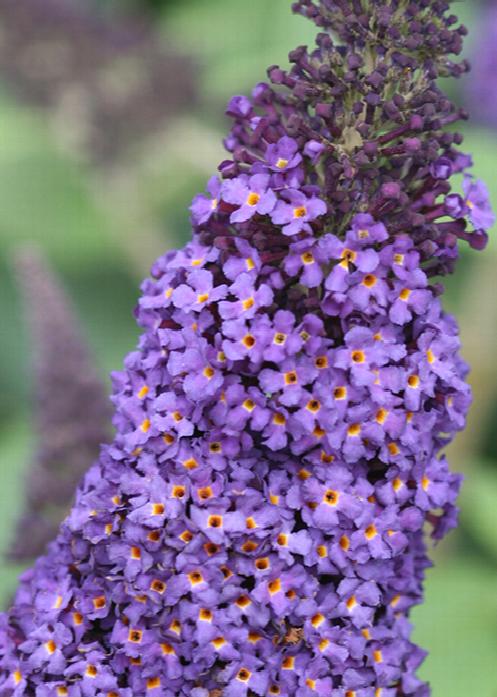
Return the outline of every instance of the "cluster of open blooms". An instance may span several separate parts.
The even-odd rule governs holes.
[[[293,135],[268,87],[259,85],[252,100],[237,96],[228,107],[236,123],[226,143],[234,158],[192,203],[193,239],[182,251],[168,253],[154,264],[135,314],[144,331],[137,350],[127,357],[124,371],[113,376],[116,436],[85,477],[72,510],[47,554],[23,575],[13,608],[0,618],[0,695],[48,697],[251,697],[255,695],[290,697],[426,697],[430,689],[415,676],[425,653],[410,642],[409,609],[421,599],[426,556],[422,530],[428,521],[437,540],[455,524],[459,477],[451,473],[440,451],[463,426],[470,399],[455,321],[440,308],[441,286],[429,281],[438,261],[455,258],[457,237],[480,241],[493,220],[484,186],[465,174],[463,196],[449,192],[445,185],[451,174],[464,172],[470,161],[448,145],[429,161],[417,161],[419,194],[409,200],[409,216],[417,215],[417,231],[395,229],[398,205],[406,207],[404,190],[386,166],[379,181],[381,218],[359,202],[354,212],[331,194],[334,151],[327,149],[329,134],[324,125],[314,138]],[[399,152],[414,161],[424,142],[406,134]],[[438,216],[442,219],[433,245],[426,244]]]

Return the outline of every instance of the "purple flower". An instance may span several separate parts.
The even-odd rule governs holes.
[[[313,244],[306,239],[291,245],[291,253],[286,256],[285,263],[285,272],[291,276],[296,276],[300,271],[300,276],[301,282],[309,288],[313,288],[319,286],[323,277],[323,273],[321,264],[326,261],[326,253],[319,241]]]
[[[259,377],[259,382],[264,392],[271,394],[278,393],[278,398],[280,403],[286,406],[294,406],[300,401],[303,392],[304,386],[310,383],[315,377],[317,373],[316,368],[309,363],[303,360],[299,362],[291,359],[288,359],[282,362],[279,370],[265,369],[260,372]]]
[[[374,370],[388,363],[388,354],[370,329],[366,327],[355,326],[344,337],[345,347],[336,350],[334,364],[338,368],[349,370],[352,382],[358,386],[375,383],[376,377]]]
[[[444,205],[445,212],[450,216],[455,219],[461,218],[465,216],[469,213],[469,207],[465,203],[462,197],[458,194],[452,193],[445,198]]]
[[[412,240],[406,237],[401,237],[395,240],[394,244],[385,246],[380,253],[380,260],[382,264],[390,269],[396,277],[404,282],[408,285],[426,285],[426,275],[420,267],[420,254],[414,247]]]
[[[323,143],[315,140],[311,140],[306,143],[304,149],[304,154],[311,159],[312,163],[316,164],[324,150],[324,146]]]
[[[326,203],[320,199],[314,196],[308,198],[303,192],[293,189],[287,191],[283,194],[284,200],[279,200],[271,215],[272,222],[276,225],[283,226],[282,231],[285,236],[293,236],[303,232],[311,233],[312,229],[309,223],[326,214],[327,210]]]
[[[250,101],[247,97],[242,95],[238,95],[231,98],[227,106],[226,111],[226,115],[236,118],[244,118],[251,114],[252,110],[252,105]]]
[[[257,174],[251,177],[245,175],[241,175],[234,179],[226,180],[222,187],[222,197],[224,201],[238,206],[238,209],[231,214],[230,219],[230,223],[239,223],[246,222],[256,214],[265,215],[271,213],[276,204],[276,196],[273,190],[269,187],[270,179],[268,175],[262,174]]]
[[[430,166],[430,173],[434,178],[439,179],[445,180],[450,178],[454,171],[453,165],[450,159],[446,157],[441,157]]]
[[[465,176],[463,180],[463,188],[465,199],[465,204],[469,210],[469,218],[476,228],[489,229],[495,224],[495,218],[490,203],[488,190],[485,184],[480,180],[475,181],[469,176]]]
[[[249,244],[246,240],[237,238],[235,242],[239,255],[230,256],[225,262],[223,266],[223,271],[225,275],[229,280],[234,281],[242,274],[246,273],[253,274],[255,277],[259,272],[261,268],[261,263],[260,256],[257,250]]]
[[[350,287],[348,295],[356,308],[367,314],[381,314],[387,303],[389,288],[386,278],[386,273],[382,268],[375,273],[364,274],[359,271],[350,278]]]
[[[267,307],[272,304],[273,296],[273,291],[269,285],[263,284],[256,288],[254,285],[254,279],[249,273],[244,273],[239,276],[229,288],[230,294],[238,299],[234,301],[223,301],[219,303],[219,310],[220,314],[223,319],[233,319],[241,317],[247,320],[251,319],[261,307]]]
[[[223,334],[226,338],[222,344],[222,348],[227,358],[231,361],[237,361],[246,358],[255,363],[260,363],[270,339],[268,323],[266,318],[261,318],[258,323],[256,319],[249,327],[244,319],[227,321],[223,323]]]
[[[192,215],[192,220],[195,225],[201,225],[208,222],[208,221],[217,211],[219,206],[221,194],[221,182],[217,176],[213,176],[208,182],[207,187],[210,197],[200,194],[194,198],[190,208]]]
[[[33,404],[36,427],[36,452],[27,474],[26,496],[8,553],[9,557],[18,562],[31,560],[42,553],[48,543],[54,536],[73,496],[73,490],[86,470],[89,462],[97,456],[100,445],[106,438],[110,424],[110,411],[104,385],[98,375],[84,337],[77,322],[75,311],[65,293],[38,250],[26,248],[18,253],[16,263],[19,285],[23,292],[24,306],[30,334],[35,382],[33,393]],[[60,355],[59,359],[54,362],[54,355]],[[30,535],[25,535],[28,527],[31,531]]]
[[[278,310],[275,314],[272,324],[266,327],[265,333],[267,337],[267,342],[265,346],[263,355],[265,360],[270,362],[279,363],[287,357],[294,356],[302,348],[303,342],[302,337],[295,327],[296,320],[294,315],[290,312],[282,310]]]
[[[371,215],[367,214],[357,214],[352,221],[352,228],[347,236],[347,240],[353,240],[356,244],[364,246],[370,245],[377,242],[383,242],[388,239],[388,233],[383,223],[375,221]]]
[[[197,348],[192,347],[183,351],[171,351],[168,362],[168,370],[172,376],[183,376],[185,393],[191,400],[195,400],[214,395],[221,387],[223,383],[222,374],[216,365],[217,359],[217,351],[201,345]]]
[[[421,315],[425,312],[432,297],[432,291],[424,288],[410,288],[401,283],[396,280],[391,295],[392,303],[389,315],[390,319],[396,324],[405,324],[412,319],[414,314]]]
[[[372,248],[366,246],[369,242],[368,237],[364,238],[366,243],[361,236],[361,230],[367,231],[365,227],[347,233],[345,240],[340,240],[333,235],[328,234],[320,241],[329,259],[337,261],[326,280],[325,286],[327,290],[341,292],[346,291],[349,285],[350,274],[357,269],[364,273],[373,273],[379,264],[379,254]]]
[[[471,114],[474,119],[475,123],[482,124],[488,128],[495,129],[495,116],[497,104],[494,86],[496,59],[497,18],[496,8],[493,3],[483,3],[477,16],[477,21],[475,29],[479,39],[476,45],[472,46],[472,50],[469,57],[473,67],[471,79],[465,81],[465,106],[471,107]]]
[[[209,271],[201,269],[201,270],[192,271],[187,278],[188,283],[180,285],[173,290],[172,297],[172,302],[176,307],[186,311],[195,311],[199,312],[206,304],[216,302],[227,294],[227,289],[226,285],[214,287],[212,274]]]
[[[266,161],[270,169],[275,172],[283,173],[293,169],[302,162],[302,157],[298,150],[298,144],[294,139],[287,137],[283,137],[275,143],[268,146],[266,153]]]

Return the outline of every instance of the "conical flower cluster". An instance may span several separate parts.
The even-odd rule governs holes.
[[[440,300],[442,286],[431,279],[454,268],[459,238],[481,248],[493,219],[484,188],[466,172],[471,159],[455,150],[461,137],[443,128],[461,115],[433,83],[438,74],[460,75],[465,69],[447,58],[460,50],[462,33],[442,0],[370,2],[324,0],[294,5],[324,29],[312,53],[301,47],[291,54],[292,70],[269,69],[271,84],[258,84],[251,98],[235,97],[227,109],[235,124],[225,143],[231,156],[192,205],[193,239],[185,248],[158,259],[143,286],[136,317],[144,330],[137,350],[127,357],[124,371],[113,376],[116,436],[87,474],[74,506],[47,555],[23,576],[13,609],[1,618],[0,694],[45,697],[178,697],[328,696],[335,697],[425,697],[430,691],[415,675],[425,653],[410,642],[409,609],[421,600],[424,569],[429,565],[422,535],[427,522],[438,539],[456,523],[455,501],[460,482],[439,452],[463,426],[470,399],[455,320],[444,313]],[[451,191],[450,176],[464,174],[464,197]]]

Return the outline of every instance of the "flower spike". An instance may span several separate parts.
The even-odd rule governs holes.
[[[250,97],[236,96],[227,107],[234,124],[224,143],[230,155],[191,206],[193,238],[182,250],[169,252],[155,262],[135,312],[143,333],[137,349],[127,357],[123,371],[114,375],[115,438],[88,473],[56,541],[22,581],[12,610],[0,619],[0,687],[6,694],[231,697],[277,696],[384,697],[427,697],[430,688],[415,675],[425,653],[410,641],[409,610],[422,599],[426,555],[425,527],[437,540],[455,525],[460,477],[450,471],[442,450],[463,426],[471,398],[455,320],[441,308],[442,286],[433,279],[454,269],[460,239],[481,249],[493,219],[485,188],[470,175],[471,158],[457,150],[462,138],[446,127],[463,116],[434,84],[440,74],[460,75],[467,67],[452,61],[464,33],[443,0],[321,0],[303,0],[294,6],[323,29],[312,52],[301,46],[290,54],[291,69],[269,68],[269,83],[259,83]],[[452,191],[452,174],[465,173],[463,192]]]
[[[23,248],[16,254],[16,270],[23,296],[33,349],[34,391],[34,415],[36,427],[36,454],[27,473],[26,502],[16,526],[15,534],[8,552],[9,558],[18,562],[30,561],[44,552],[45,547],[57,533],[59,525],[72,501],[75,489],[92,460],[97,456],[100,445],[107,440],[110,429],[110,408],[105,393],[105,388],[95,370],[92,359],[74,315],[73,310],[58,281],[53,275],[40,251],[35,248]]]

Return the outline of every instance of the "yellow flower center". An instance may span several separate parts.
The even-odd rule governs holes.
[[[315,262],[312,252],[307,252],[303,254],[302,253],[301,258],[302,262],[306,265],[309,265]]]
[[[294,371],[290,371],[284,374],[284,380],[286,385],[292,385],[296,384],[298,380],[297,373]]]
[[[353,362],[357,364],[361,364],[365,362],[365,355],[364,351],[360,350],[354,350],[351,355],[351,358]]]
[[[245,668],[241,668],[238,672],[237,677],[236,675],[237,679],[238,680],[245,683],[248,682],[251,676],[251,672],[247,669]]]
[[[244,346],[248,349],[250,349],[254,347],[256,343],[256,338],[252,335],[248,334],[243,337],[241,341]]]
[[[363,279],[362,284],[363,282],[363,285],[369,288],[370,288],[376,285],[377,281],[378,280],[376,276],[372,274],[367,274]]]
[[[420,383],[420,379],[418,375],[412,374],[414,375],[410,375],[408,379],[408,386],[414,389],[418,388]]]
[[[367,540],[371,540],[375,538],[378,533],[376,528],[374,524],[370,524],[366,529],[365,532],[365,536]]]
[[[141,643],[143,635],[143,634],[142,630],[130,629],[128,636],[128,641],[132,643],[137,643],[137,644]]]
[[[254,192],[250,192],[247,198],[246,203],[248,205],[253,207],[253,206],[257,205],[261,197],[258,193]]]
[[[328,360],[327,356],[320,356],[316,358],[315,363],[315,367],[318,369],[324,369],[328,367]]]
[[[333,507],[337,505],[339,500],[339,492],[330,489],[325,492],[325,493],[323,497],[323,502],[328,505]]]

